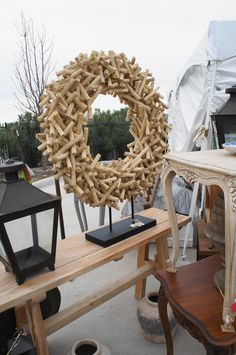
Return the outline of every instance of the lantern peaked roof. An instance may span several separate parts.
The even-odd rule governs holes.
[[[213,116],[228,116],[232,115],[235,116],[236,112],[236,85],[233,86],[233,87],[226,89],[226,93],[228,94],[229,92],[230,96],[230,99],[217,111],[216,112]]]
[[[47,204],[59,198],[56,196],[51,195],[40,190],[32,185],[28,184],[25,180],[19,180],[16,182],[7,182],[3,181],[0,185],[0,217],[4,215],[27,210],[38,206]]]
[[[47,193],[26,182],[24,179],[18,179],[18,171],[22,169],[24,163],[20,162],[13,162],[11,161],[6,164],[0,166],[0,171],[5,173],[5,180],[0,183],[0,220],[7,221],[18,218],[48,209],[52,208],[55,204],[56,201],[60,201],[59,197]]]

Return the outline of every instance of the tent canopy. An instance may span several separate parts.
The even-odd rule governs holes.
[[[195,147],[194,138],[202,125],[209,130],[208,138],[211,136],[210,115],[217,111],[228,100],[229,96],[224,90],[236,84],[236,42],[233,35],[236,31],[236,21],[212,21],[209,25],[207,33],[179,74],[168,95],[169,117],[169,121],[173,126],[169,141],[170,147],[172,151],[192,151]],[[211,139],[208,139],[208,148],[211,143]]]

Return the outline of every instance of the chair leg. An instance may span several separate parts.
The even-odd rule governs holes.
[[[173,355],[173,343],[170,325],[169,322],[167,310],[167,300],[163,287],[161,286],[159,290],[158,308],[159,310],[160,320],[161,320],[164,333],[166,342],[167,351],[167,355]]]

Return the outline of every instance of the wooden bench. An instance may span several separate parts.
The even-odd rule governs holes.
[[[35,344],[38,354],[43,355],[49,354],[47,340],[47,336],[101,304],[105,302],[132,286],[136,285],[135,297],[139,299],[144,296],[146,278],[150,275],[155,273],[158,268],[165,268],[168,256],[167,239],[171,230],[167,212],[155,208],[151,208],[139,213],[147,217],[156,218],[157,222],[156,226],[118,243],[106,248],[103,248],[86,240],[83,233],[58,241],[56,261],[56,270],[51,272],[46,270],[41,272],[33,277],[27,279],[23,285],[18,286],[12,274],[6,272],[4,268],[0,268],[0,313],[10,308],[14,307],[16,312],[16,318],[20,324],[27,322],[29,328]],[[55,288],[87,273],[92,270],[113,260],[116,260],[135,249],[138,250],[137,259],[137,269],[131,272],[128,269],[126,275],[118,280],[111,280],[110,284],[90,295],[84,301],[83,299],[45,320],[42,319],[39,303],[45,296],[46,291]],[[157,254],[153,260],[149,260],[149,245],[151,241],[155,241]],[[181,227],[189,221],[189,217],[178,215],[177,218],[179,227]]]

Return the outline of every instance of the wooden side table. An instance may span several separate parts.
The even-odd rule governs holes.
[[[234,331],[233,324],[235,314],[231,312],[231,306],[236,296],[236,157],[222,149],[220,150],[214,150],[193,152],[177,153],[170,153],[165,155],[166,162],[163,174],[163,185],[165,193],[167,208],[169,213],[173,239],[173,251],[169,263],[168,270],[172,272],[176,271],[175,265],[179,254],[179,235],[175,215],[175,210],[172,195],[172,190],[171,185],[173,177],[176,175],[183,176],[188,183],[199,182],[205,185],[217,185],[223,190],[225,201],[225,296],[223,306],[223,313],[222,317],[223,321],[222,329],[225,331]]]
[[[184,327],[192,336],[202,343],[206,350],[207,355],[226,355],[233,354],[233,348],[236,341],[236,333],[221,331],[222,315],[223,297],[214,286],[213,281],[214,273],[222,268],[222,261],[220,255],[215,255],[194,263],[179,267],[176,275],[165,270],[161,270],[157,271],[156,276],[161,283],[158,306],[160,315],[166,339],[167,355],[173,355],[173,343],[167,313],[167,303],[168,301],[178,323]]]

